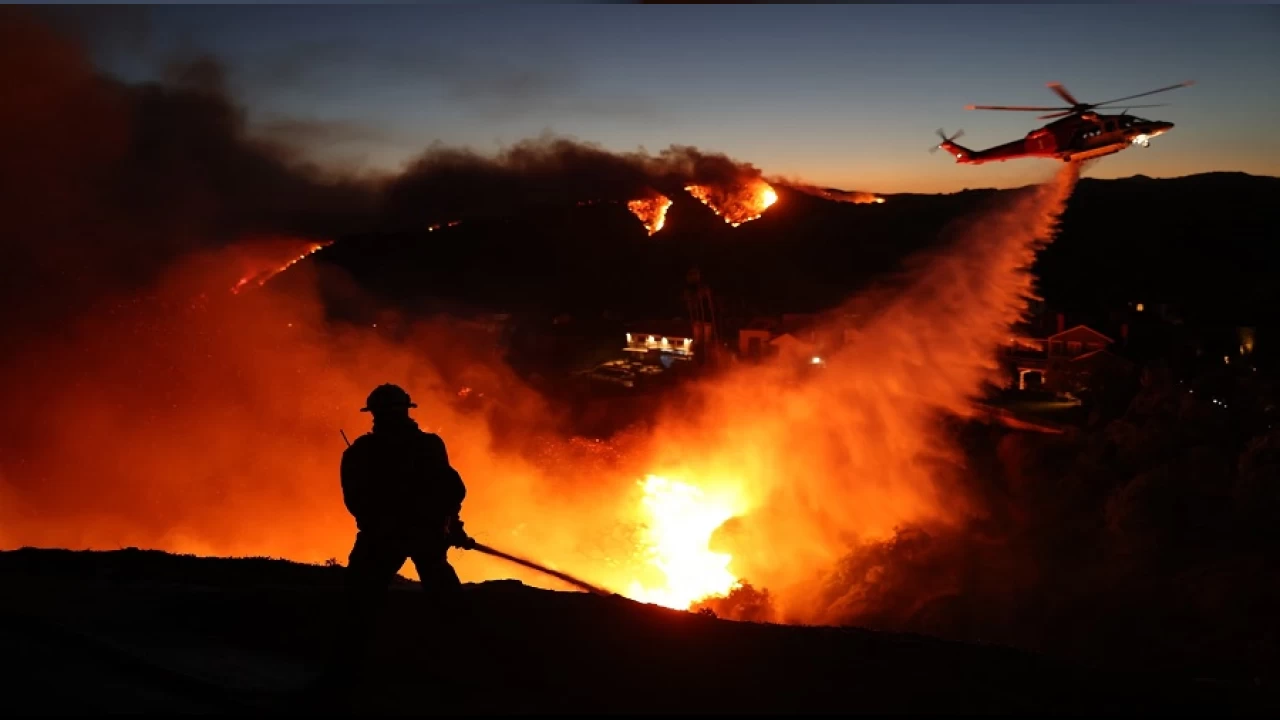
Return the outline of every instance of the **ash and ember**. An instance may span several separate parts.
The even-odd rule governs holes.
[[[705,190],[725,221],[759,215],[768,204],[758,171],[684,147],[655,157],[621,156],[562,141],[527,142],[496,161],[434,147],[403,175],[377,188],[293,164],[287,151],[250,139],[209,63],[194,65],[178,84],[132,88],[96,76],[77,48],[10,13],[0,25],[0,84],[27,112],[2,115],[8,137],[23,137],[0,168],[5,219],[3,300],[10,313],[0,380],[7,401],[0,431],[0,544],[106,549],[130,545],[201,554],[281,556],[307,562],[346,557],[354,529],[336,482],[342,439],[368,427],[358,408],[369,389],[390,379],[412,390],[422,427],[441,434],[470,489],[463,517],[475,538],[638,599],[745,619],[862,625],[1061,648],[1097,635],[1096,622],[1188,585],[1191,578],[1133,572],[1134,565],[1163,566],[1169,494],[1154,478],[1132,482],[1110,496],[1072,475],[1105,462],[1065,439],[1011,435],[999,440],[995,460],[975,463],[951,418],[964,418],[994,370],[994,347],[1023,312],[1034,281],[1028,267],[1052,233],[1076,180],[1074,167],[949,229],[941,248],[915,259],[896,280],[852,299],[834,314],[858,313],[857,339],[818,373],[800,377],[787,357],[706,380],[649,426],[600,442],[556,433],[557,409],[521,382],[484,341],[447,317],[403,323],[397,336],[328,319],[320,290],[343,279],[299,261],[287,271],[303,280],[286,292],[270,282],[236,294],[227,289],[291,265],[347,223],[458,218],[507,197],[673,198],[686,187],[754,188],[763,205],[736,205]],[[465,580],[512,576],[539,586],[553,581],[485,556],[458,552],[454,561]],[[479,413],[458,403],[459,387],[483,387],[495,401]],[[1276,464],[1251,459],[1259,477]],[[1220,572],[1254,573],[1246,563]]]

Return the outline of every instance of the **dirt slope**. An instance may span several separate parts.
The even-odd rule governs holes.
[[[1231,709],[1255,706],[1260,701],[1246,692],[1166,679],[1102,676],[1015,651],[849,629],[788,627],[735,623],[608,598],[535,589],[510,581],[466,586],[469,612],[451,625],[454,641],[432,636],[416,614],[417,589],[407,582],[393,593],[375,651],[376,665],[359,701],[359,711],[427,713],[442,712],[1072,712]],[[9,713],[124,712],[311,712],[307,684],[319,671],[334,620],[343,570],[276,561],[191,558],[131,550],[96,553],[28,549],[0,554],[0,643],[16,651],[0,685]]]

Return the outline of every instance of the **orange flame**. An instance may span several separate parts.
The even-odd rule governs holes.
[[[269,280],[283,272],[293,265],[325,247],[331,245],[333,241],[301,241],[289,238],[276,238],[270,244],[277,248],[284,244],[284,252],[297,253],[284,261],[259,256],[252,264],[256,266],[240,278],[231,289],[232,294],[239,294],[241,290],[251,282],[255,282],[260,287],[266,284]],[[297,249],[301,243],[301,250]]]
[[[709,495],[700,488],[651,474],[642,484],[644,490],[645,530],[643,537],[643,551],[648,563],[662,574],[660,584],[648,585],[634,579],[626,593],[631,599],[683,610],[698,601],[709,597],[726,595],[741,583],[729,570],[731,555],[710,551],[709,544],[713,533],[728,520],[743,511],[741,500],[732,494]]]
[[[666,214],[673,202],[662,194],[652,198],[633,200],[627,203],[627,207],[642,223],[651,237],[664,227]]]
[[[776,192],[768,183],[758,179],[752,179],[741,185],[730,188],[725,188],[703,185],[690,185],[684,189],[734,227],[761,217],[764,211],[776,203],[778,199]]]

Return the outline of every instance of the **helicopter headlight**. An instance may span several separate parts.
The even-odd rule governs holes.
[[[1150,138],[1147,134],[1141,133],[1134,137],[1131,142],[1135,144],[1146,146],[1149,142]]]

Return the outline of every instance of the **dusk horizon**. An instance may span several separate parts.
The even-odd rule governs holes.
[[[491,154],[521,141],[546,135],[571,138],[619,153],[688,145],[753,164],[766,174],[799,178],[817,185],[884,193],[929,193],[1040,183],[1057,165],[1046,160],[965,167],[926,152],[940,127],[951,133],[964,128],[966,144],[977,150],[1020,138],[1044,123],[1032,113],[966,111],[971,103],[1061,104],[1045,85],[1059,81],[1084,102],[1097,102],[1187,80],[1197,84],[1151,100],[1168,105],[1134,114],[1175,123],[1175,130],[1144,148],[1120,153],[1088,171],[1089,177],[1169,177],[1224,170],[1280,176],[1280,139],[1268,130],[1280,122],[1280,98],[1263,90],[1280,62],[1280,14],[1275,7],[1110,7],[1103,26],[1082,6],[739,6],[730,15],[716,6],[408,6],[293,7],[157,6],[48,11],[82,31],[101,70],[128,83],[162,80],[177,64],[207,57],[224,67],[229,96],[245,109],[251,133],[296,145],[304,159],[338,171],[396,174],[432,144]],[[1072,56],[1083,42],[1094,49]]]

